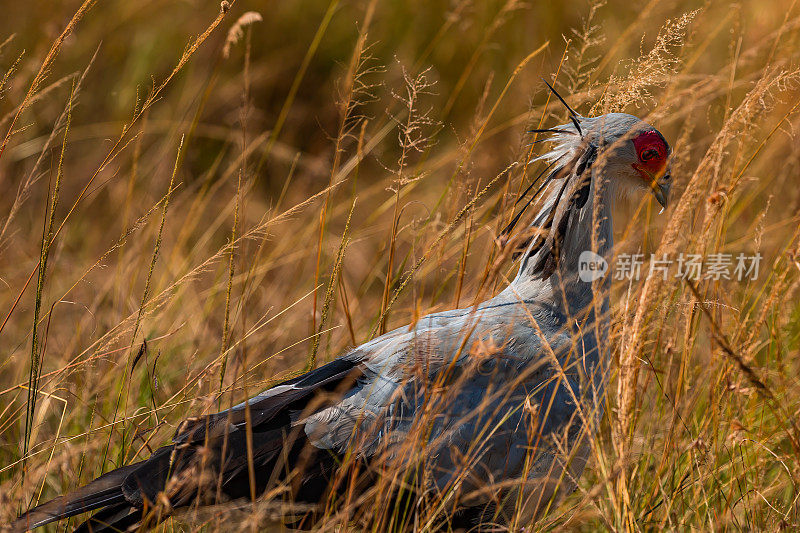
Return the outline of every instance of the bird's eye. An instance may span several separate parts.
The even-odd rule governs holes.
[[[659,152],[655,148],[652,148],[645,150],[641,153],[640,157],[642,161],[647,161],[658,158],[659,156]]]

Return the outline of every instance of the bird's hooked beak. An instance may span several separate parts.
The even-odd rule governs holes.
[[[654,170],[643,165],[635,164],[632,166],[639,172],[641,176],[648,184],[655,198],[662,207],[662,211],[667,208],[671,181],[670,180],[670,171],[665,164],[662,168]]]
[[[668,169],[661,177],[660,179],[656,179],[651,182],[651,189],[657,201],[662,207],[662,211],[667,208],[671,182],[670,181],[670,174]]]

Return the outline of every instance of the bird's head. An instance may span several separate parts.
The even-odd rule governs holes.
[[[668,166],[671,150],[663,135],[655,128],[632,115],[621,113],[612,113],[585,120],[591,125],[586,134],[595,137],[599,145],[606,147],[606,174],[615,182],[611,185],[622,194],[631,193],[641,190],[651,192],[662,207],[666,209],[671,185],[671,177]]]
[[[524,238],[517,250],[526,250],[526,257],[538,256],[531,270],[534,275],[547,278],[552,274],[565,248],[564,239],[571,220],[575,220],[579,213],[591,211],[593,202],[588,202],[595,181],[602,181],[602,189],[616,196],[635,196],[638,191],[651,192],[663,209],[667,206],[671,182],[669,167],[670,148],[663,135],[656,129],[635,116],[622,113],[611,113],[595,117],[584,117],[576,113],[548,83],[548,86],[569,111],[570,122],[553,128],[530,130],[550,135],[539,141],[550,143],[550,150],[535,159],[548,162],[547,166],[522,195],[518,203],[535,187],[542,177],[547,176],[503,231],[503,237],[508,236],[526,209],[546,188],[550,191],[532,225],[533,237]]]
[[[611,113],[595,117],[574,116],[572,122],[547,130],[554,134],[545,140],[552,142],[552,149],[539,158],[560,166],[568,160],[586,158],[587,152],[592,152],[592,166],[608,179],[608,184],[618,195],[627,197],[634,196],[640,191],[649,191],[663,208],[667,207],[671,183],[671,177],[668,164],[671,150],[663,135],[655,128],[635,116],[623,113]]]

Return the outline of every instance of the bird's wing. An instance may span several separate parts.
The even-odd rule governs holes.
[[[540,344],[519,304],[507,304],[493,307],[464,309],[433,314],[420,319],[413,328],[406,327],[385,338],[380,338],[359,348],[358,357],[362,373],[356,382],[339,401],[323,409],[298,418],[294,423],[303,425],[305,433],[314,446],[342,453],[348,449],[355,449],[365,455],[371,455],[379,446],[386,446],[388,442],[378,442],[391,434],[393,439],[401,438],[413,423],[429,391],[442,386],[465,387],[464,396],[479,402],[484,392],[481,380],[472,380],[471,373],[480,372],[472,352],[505,361],[505,366],[523,368],[543,358]],[[463,398],[452,405],[453,414],[457,414],[459,404],[464,405]]]
[[[564,351],[574,344],[568,331],[558,330],[548,336],[549,349],[545,349],[530,324],[531,316],[521,304],[499,305],[476,310],[449,311],[420,319],[415,328],[386,340],[366,345],[366,352],[361,354],[362,376],[340,401],[296,421],[314,446],[340,453],[351,450],[366,456],[378,455],[383,463],[397,456],[406,461],[407,444],[423,446],[430,460],[431,482],[441,490],[446,490],[466,468],[495,475],[513,475],[521,470],[529,449],[530,430],[549,435],[559,433],[574,420],[576,404],[573,399],[580,389],[574,353],[570,363]],[[564,373],[558,373],[546,353],[551,350],[565,359]],[[533,409],[542,415],[535,423],[525,409]],[[481,482],[476,478],[463,485],[475,489]],[[422,411],[425,423],[419,424]]]
[[[521,312],[524,306],[516,304],[455,310],[432,314],[419,319],[414,326],[404,326],[359,346],[338,359],[300,376],[284,382],[226,411],[188,420],[179,430],[174,439],[177,447],[219,446],[228,438],[228,447],[245,443],[240,437],[249,423],[254,435],[254,456],[267,466],[280,451],[299,443],[342,454],[352,449],[364,456],[372,456],[387,433],[402,434],[418,415],[420,392],[438,379],[443,368],[447,368],[454,380],[460,374],[462,367],[470,365],[470,353],[477,342],[493,344],[499,357],[508,359],[508,364],[522,367],[542,358],[542,350],[534,334],[518,328],[529,327],[529,315]],[[240,473],[247,463],[247,453],[232,451],[225,467],[231,477]],[[473,387],[469,395],[481,395],[480,387]]]
[[[249,486],[247,466],[250,459],[260,470],[258,484],[264,485],[283,450],[301,449],[308,443],[305,437],[291,434],[291,412],[304,410],[310,401],[321,393],[334,391],[338,388],[345,388],[363,374],[358,359],[344,357],[281,384],[226,411],[186,420],[179,428],[171,444],[158,449],[146,460],[111,471],[87,485],[28,511],[13,524],[13,531],[22,531],[92,510],[101,510],[85,524],[91,531],[105,531],[111,528],[139,524],[146,502],[155,503],[159,492],[164,492],[173,507],[185,506],[203,493],[215,494],[217,479],[221,480],[220,488],[226,496],[233,498],[247,495]],[[247,430],[248,418],[252,430],[250,443],[252,454],[248,454]],[[319,475],[322,488],[328,481]],[[249,418],[244,406],[249,405]],[[209,475],[217,471],[220,477]]]
[[[226,433],[242,429],[247,422],[246,407],[250,407],[249,422],[255,429],[274,421],[287,409],[295,410],[304,409],[312,396],[326,392],[333,392],[355,382],[363,373],[358,358],[351,356],[336,359],[327,364],[279,384],[227,410],[203,416],[188,419],[181,424],[172,440],[178,444],[194,443],[220,438]]]

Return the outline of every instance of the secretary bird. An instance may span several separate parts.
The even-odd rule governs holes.
[[[581,117],[564,103],[570,113],[570,123],[537,132],[550,134],[551,150],[538,158],[548,164],[537,190],[502,233],[509,236],[525,210],[543,190],[546,195],[530,227],[511,238],[521,262],[516,278],[498,295],[473,307],[434,313],[356,347],[332,362],[275,386],[230,409],[183,421],[170,444],[156,450],[148,459],[110,471],[85,486],[26,512],[11,527],[17,532],[90,511],[98,511],[75,530],[82,532],[118,531],[153,527],[180,507],[208,505],[268,493],[272,499],[315,504],[318,511],[347,492],[362,493],[379,485],[394,493],[390,499],[409,517],[434,495],[451,510],[440,527],[480,528],[484,524],[531,523],[576,487],[590,453],[590,438],[603,411],[604,387],[607,379],[610,275],[584,282],[579,271],[579,256],[588,250],[609,262],[612,250],[612,206],[614,199],[649,190],[665,208],[670,186],[669,146],[659,131],[632,115],[615,113],[594,117]],[[299,527],[314,525],[314,510],[294,524]],[[387,473],[391,464],[407,474],[397,479]]]

